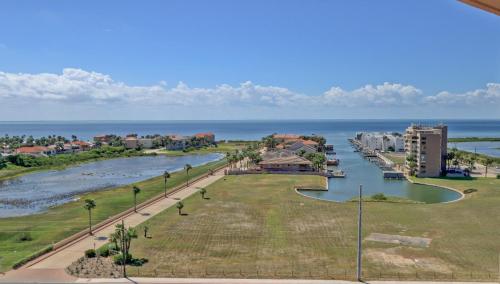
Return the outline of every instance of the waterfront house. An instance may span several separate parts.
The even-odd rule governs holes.
[[[75,147],[77,147],[78,150],[83,151],[88,151],[93,146],[89,143],[84,141],[74,141],[70,143]]]
[[[190,137],[180,135],[172,134],[171,135],[167,135],[168,139],[168,141],[166,147],[167,150],[182,150],[186,149],[189,144]]]
[[[309,142],[310,140],[300,140],[287,147],[287,150],[289,150],[297,154],[300,153],[315,153],[318,151],[315,147],[310,145],[309,143],[305,143],[305,142]],[[317,143],[314,145],[318,145]],[[314,142],[314,141],[310,141],[312,142]]]
[[[313,171],[313,167],[312,162],[302,157],[295,155],[289,156],[272,158],[259,162],[259,167],[263,170],[269,172],[308,172]]]
[[[55,154],[55,150],[42,146],[25,146],[27,147],[22,147],[18,148],[15,150],[15,154],[20,154],[29,155],[37,157],[50,155]]]
[[[211,132],[206,132],[204,133],[198,133],[193,136],[197,138],[198,139],[202,139],[206,141],[206,143],[212,144],[215,143],[215,135]]]
[[[142,147],[148,149],[153,148],[153,139],[151,138],[139,138],[138,140],[138,144]]]
[[[111,140],[113,136],[114,135],[98,135],[93,137],[94,142],[98,142],[108,144]]]
[[[130,149],[134,149],[138,147],[139,145],[139,140],[134,136],[127,136],[124,140],[125,148]]]
[[[278,143],[283,143],[287,144],[288,143],[292,143],[298,140],[300,140],[300,136],[295,134],[274,134],[273,137],[276,141]]]

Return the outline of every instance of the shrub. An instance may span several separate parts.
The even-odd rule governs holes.
[[[374,200],[381,201],[387,200],[387,197],[382,193],[379,193],[372,195],[372,199]]]
[[[498,179],[500,179],[500,174],[497,174],[496,177]]]
[[[120,265],[122,264],[123,254],[121,253],[116,255],[115,255],[113,259],[114,263]],[[131,254],[127,254],[126,261],[127,264],[130,263],[131,259],[132,259],[132,255]]]
[[[28,233],[23,233],[21,234],[17,237],[17,241],[20,242],[31,241],[32,239],[31,235]]]
[[[98,249],[97,251],[97,255],[101,256],[102,257],[108,257],[110,255],[110,251],[108,245],[104,245],[104,246]]]
[[[85,257],[90,258],[94,258],[96,255],[96,251],[93,249],[89,249],[85,251]]]
[[[464,190],[463,191],[464,194],[469,194],[475,192],[477,192],[477,189],[471,188]]]
[[[141,266],[149,261],[147,260],[149,259],[143,258],[139,258],[141,259],[136,258],[132,258],[130,261],[130,265],[135,266]]]

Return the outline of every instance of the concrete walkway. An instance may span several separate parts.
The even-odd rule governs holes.
[[[32,283],[40,281],[41,283],[72,282],[78,279],[65,274],[64,269],[84,255],[85,250],[93,248],[97,248],[107,243],[109,235],[114,232],[116,224],[121,223],[121,219],[98,230],[94,231],[94,236],[87,236],[41,260],[27,267],[9,271],[4,276],[0,276],[0,283],[8,283],[17,282]],[[206,177],[191,184],[187,187],[171,195],[167,198],[162,199],[124,218],[125,227],[133,227],[138,225],[168,208],[175,205],[178,201],[186,198],[197,192],[201,187],[205,187],[224,177],[224,169],[214,172],[214,175]]]

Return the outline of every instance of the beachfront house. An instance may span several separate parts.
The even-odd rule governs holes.
[[[27,146],[25,147],[20,147],[15,150],[15,154],[19,154],[30,155],[36,157],[51,155],[56,154],[55,150],[44,146]]]
[[[138,140],[138,144],[143,148],[148,149],[153,148],[153,139],[151,138],[139,138]]]
[[[315,147],[303,142],[310,142],[309,141],[301,140],[294,143],[288,147],[286,149],[291,151],[297,154],[302,153],[302,154],[311,153],[315,153],[318,151]],[[310,141],[313,142],[315,141]]]
[[[189,144],[190,138],[190,137],[181,135],[171,134],[172,135],[167,135],[168,141],[166,145],[166,149],[169,150],[183,150],[187,148]]]
[[[136,149],[139,145],[139,140],[134,136],[127,136],[124,140],[125,148],[130,149]]]
[[[206,143],[213,144],[215,143],[215,135],[211,132],[206,132],[204,133],[198,133],[193,136],[197,138],[197,139],[204,140]]]

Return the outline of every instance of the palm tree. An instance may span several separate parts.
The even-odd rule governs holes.
[[[184,168],[186,172],[187,178],[186,182],[186,186],[190,185],[189,184],[189,172],[192,168],[193,167],[189,164],[186,164]]]
[[[178,201],[180,202],[177,202],[176,207],[178,210],[178,214],[181,215],[182,213],[182,209],[184,206],[184,205],[182,201]]]
[[[133,186],[134,202],[134,212],[137,212],[137,206],[136,208],[137,202],[137,194],[139,194],[141,190],[139,187],[135,186]]]
[[[165,198],[167,198],[167,179],[170,178],[170,175],[168,171],[165,171],[164,174],[164,186]]]
[[[488,167],[492,165],[494,161],[494,160],[490,158],[486,158],[484,162],[485,170],[485,177],[487,177],[488,169]]]
[[[202,199],[205,199],[205,195],[207,191],[206,190],[205,188],[201,188],[200,191],[200,193],[202,197]]]
[[[91,218],[91,210],[95,208],[96,206],[96,204],[94,200],[90,199],[87,199],[86,198],[84,207],[87,211],[88,209],[89,219],[89,234],[92,235],[92,230],[91,223],[92,225]]]

